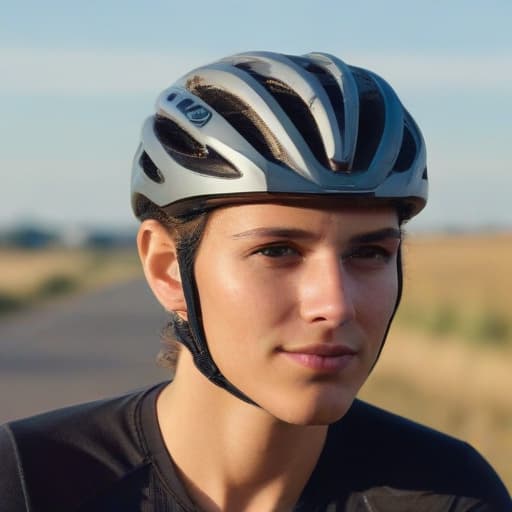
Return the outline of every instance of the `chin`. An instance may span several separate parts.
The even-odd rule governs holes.
[[[339,393],[336,397],[316,397],[309,399],[303,397],[294,401],[290,400],[285,404],[272,404],[267,407],[263,404],[261,404],[268,412],[281,421],[291,424],[297,425],[308,426],[329,425],[341,419],[349,410],[354,400],[355,396],[343,397],[343,393]]]

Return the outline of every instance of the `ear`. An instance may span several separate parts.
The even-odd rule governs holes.
[[[183,319],[187,321],[187,308],[182,286],[175,241],[173,237],[163,225],[155,220],[145,220],[140,226],[137,237],[137,246],[146,279],[155,296],[167,311],[173,311],[180,315]]]

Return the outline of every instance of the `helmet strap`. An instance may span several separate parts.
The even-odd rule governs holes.
[[[198,291],[193,272],[193,249],[190,244],[185,244],[178,251],[178,260],[183,290],[188,310],[188,322],[174,326],[178,339],[191,353],[196,367],[206,378],[216,385],[224,389],[236,397],[249,404],[258,405],[227,380],[218,368],[213,359],[209,350],[203,325]]]
[[[380,346],[379,351],[369,373],[372,372],[379,359],[389,332],[390,328],[395,316],[401,301],[403,289],[403,276],[402,253],[401,246],[397,255],[397,297],[395,303],[394,309],[390,318],[384,334],[383,339]]]

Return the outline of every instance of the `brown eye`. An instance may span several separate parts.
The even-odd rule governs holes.
[[[364,246],[358,247],[352,250],[346,257],[351,260],[374,262],[372,263],[388,263],[392,257],[392,253],[387,249],[381,246],[373,245],[369,246]]]
[[[296,255],[297,251],[292,248],[288,246],[282,245],[273,245],[271,246],[263,247],[257,251],[257,254],[260,254],[266,257],[273,258],[279,258]]]

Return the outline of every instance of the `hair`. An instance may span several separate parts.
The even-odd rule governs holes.
[[[152,219],[160,223],[170,234],[174,238],[178,252],[183,252],[186,256],[185,261],[187,265],[193,265],[196,252],[203,235],[209,213],[205,211],[197,213],[176,217],[168,215],[165,210],[141,195],[137,200],[136,209],[138,218],[142,221]],[[179,340],[183,334],[191,336],[190,329],[187,321],[183,319],[174,311],[170,311],[168,323],[161,329],[161,347],[156,359],[159,366],[175,371],[181,350],[182,345]]]

